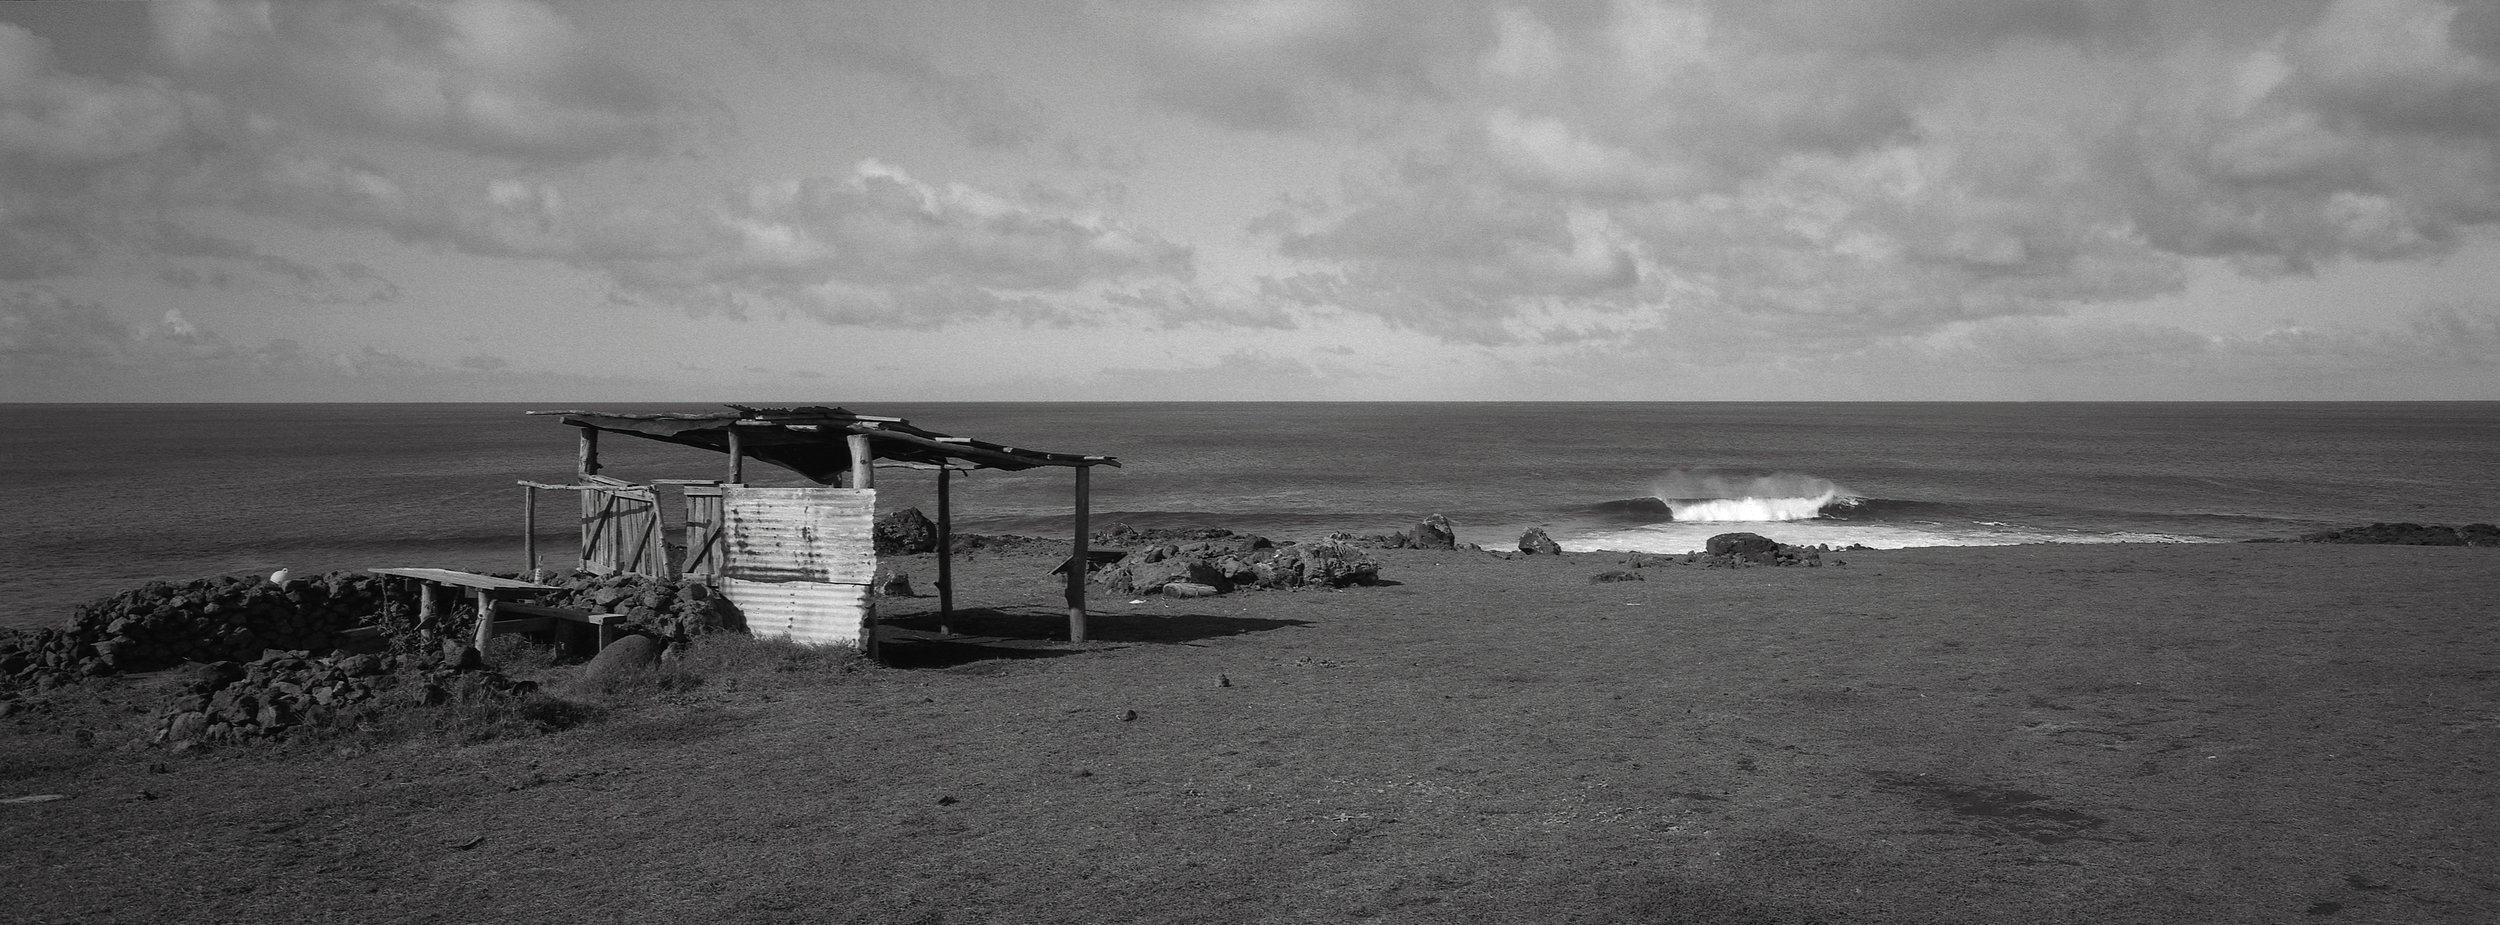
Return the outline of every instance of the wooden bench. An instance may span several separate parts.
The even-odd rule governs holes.
[[[501,598],[556,589],[554,585],[454,570],[447,567],[367,567],[367,572],[394,577],[407,577],[420,583],[420,595],[417,599],[417,622],[430,626],[441,608],[435,601],[442,590],[469,590],[477,599],[477,655],[485,655],[485,640],[492,640],[496,632],[526,632],[530,630],[552,630],[557,619],[585,622],[600,631],[600,648],[612,641],[612,629],[606,623],[623,619],[607,611],[601,614],[611,620],[592,620],[591,613],[515,602]],[[501,620],[505,612],[517,612],[521,620]]]
[[[595,643],[594,652],[603,649],[623,635],[622,626],[628,619],[625,615],[613,613],[592,613],[580,610],[514,602],[498,604],[490,635],[494,634],[520,632],[553,632],[568,624],[589,626],[594,631]]]

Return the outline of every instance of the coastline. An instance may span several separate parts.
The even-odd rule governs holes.
[[[46,770],[47,748],[20,748],[5,793],[54,787],[70,799],[0,810],[0,865],[61,872],[0,887],[0,901],[43,921],[80,918],[108,896],[115,921],[388,919],[433,906],[488,920],[692,919],[780,909],[824,920],[1144,921],[1218,917],[1564,921],[1683,915],[1728,922],[2274,922],[2315,914],[2378,922],[2461,922],[2500,915],[2500,887],[2474,872],[2500,853],[2500,805],[2489,784],[2500,748],[2500,625],[2479,608],[2500,577],[2492,549],[2281,543],[1958,547],[1850,552],[1825,569],[1643,566],[1640,581],[1591,582],[1630,557],[1378,549],[1383,586],[1098,603],[1095,644],[923,669],[874,669],[830,681],[775,673],[651,702],[581,730],[467,747],[409,745],[357,756],[244,753],[173,762],[101,736],[85,763]],[[959,606],[999,610],[997,631],[1047,634],[1055,618],[1045,552],[1006,550],[958,560]],[[608,877],[550,879],[527,872],[548,857]],[[880,602],[886,621],[909,621],[931,598]],[[52,741],[18,726],[18,745]]]

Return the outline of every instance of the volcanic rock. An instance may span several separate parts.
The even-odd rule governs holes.
[[[875,552],[880,555],[904,555],[934,552],[937,547],[937,526],[916,508],[907,508],[878,518],[873,529]]]
[[[659,663],[660,645],[657,640],[645,635],[630,635],[615,641],[603,649],[584,667],[583,676],[585,681],[597,682],[651,669]]]
[[[1422,549],[1457,549],[1457,539],[1453,528],[1444,515],[1434,514],[1428,516],[1416,527],[1409,541],[1412,547]]]
[[[1754,533],[1738,532],[1712,536],[1706,542],[1705,549],[1708,554],[1745,557],[1775,555],[1781,548],[1777,542]]]
[[[1531,527],[1520,536],[1517,546],[1520,551],[1529,554],[1561,555],[1563,549],[1540,527]]]

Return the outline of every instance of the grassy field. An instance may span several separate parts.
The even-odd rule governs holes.
[[[1626,560],[1599,553],[1508,559],[1472,552],[1382,551],[1384,587],[1097,604],[1091,644],[1001,649],[894,646],[897,669],[725,644],[669,681],[604,693],[565,687],[570,667],[538,673],[598,712],[590,724],[545,735],[170,755],[135,744],[153,679],[124,680],[77,709],[0,721],[0,798],[59,793],[65,800],[0,805],[0,920],[32,922],[2091,922],[2500,922],[2500,557],[2490,550],[2257,544],[1908,550],[1841,554],[1842,568],[1647,567],[1642,581],[1591,583]],[[987,554],[959,564],[960,604],[990,612],[957,628],[1038,640],[1063,627],[1043,557]],[[885,601],[897,625],[927,625],[933,599]]]

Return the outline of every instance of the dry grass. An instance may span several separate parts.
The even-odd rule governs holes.
[[[554,735],[411,739],[355,755],[237,752],[174,760],[103,733],[81,748],[65,724],[0,727],[0,796],[59,791],[70,799],[0,809],[0,907],[28,922],[372,921],[1033,922],[1179,921],[1868,922],[2476,922],[2500,919],[2500,803],[2489,781],[2500,728],[2500,626],[2481,603],[2500,582],[2500,557],[2486,550],[2233,546],[1908,551],[1850,556],[1847,569],[1651,569],[1643,582],[1589,583],[1623,560],[1391,552],[1383,588],[1100,605],[1095,645],[1026,648],[1018,658],[932,659],[926,669],[868,668],[846,654],[709,636],[642,686],[568,690],[561,664],[541,668],[550,695],[600,709],[598,720]],[[1044,561],[992,556],[966,565],[958,581],[994,636],[1045,638],[1058,623]],[[886,603],[895,622],[927,620],[921,599]]]

